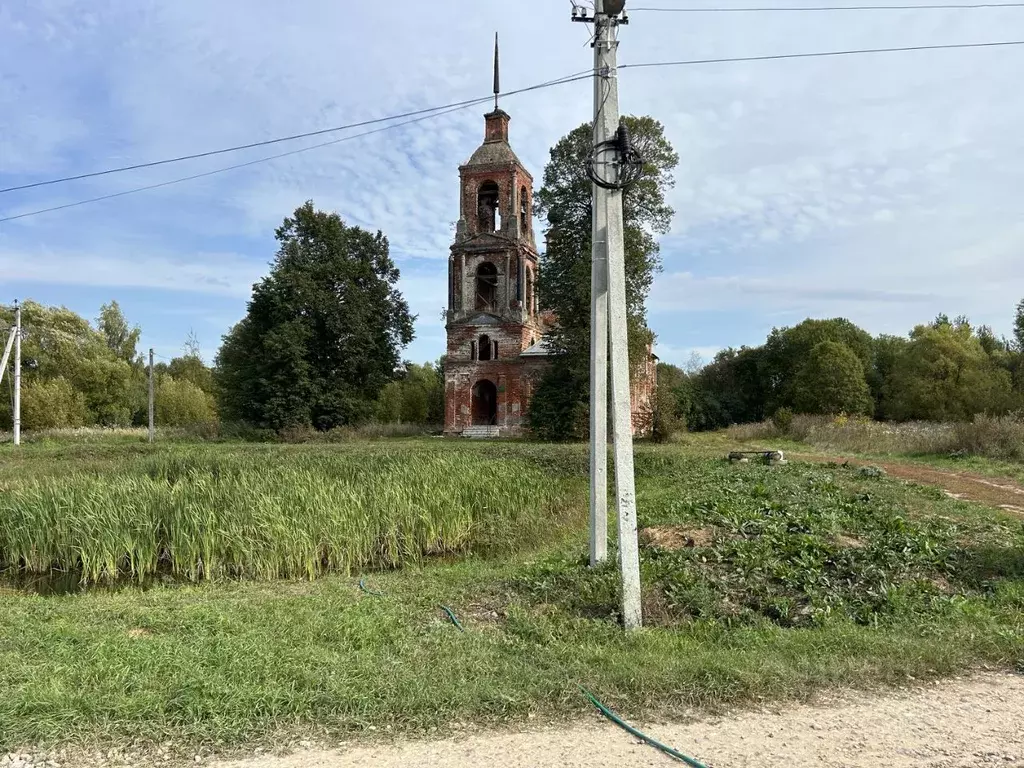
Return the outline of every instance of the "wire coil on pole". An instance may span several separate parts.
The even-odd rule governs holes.
[[[614,138],[596,144],[587,162],[587,175],[592,182],[603,189],[623,190],[636,183],[643,175],[643,158],[633,145],[628,129],[624,122],[620,122]],[[605,178],[598,169],[599,166],[614,168],[615,179]],[[604,155],[610,154],[614,157],[611,161],[599,159]]]

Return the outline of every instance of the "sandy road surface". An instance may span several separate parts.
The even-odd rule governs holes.
[[[710,768],[784,766],[791,768],[830,766],[913,768],[963,768],[969,766],[1024,766],[1024,676],[990,673],[972,677],[946,680],[912,690],[876,695],[842,695],[820,703],[749,712],[686,724],[649,724],[646,732],[706,762]],[[397,768],[401,766],[547,768],[633,768],[682,764],[634,740],[628,734],[595,718],[595,722],[520,733],[484,733],[441,741],[349,746],[336,751],[312,751],[276,758],[267,756],[213,764],[218,768]]]

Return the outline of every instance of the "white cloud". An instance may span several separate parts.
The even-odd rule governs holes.
[[[144,254],[109,256],[88,252],[56,252],[43,249],[32,253],[0,251],[0,271],[6,280],[65,285],[130,288],[148,288],[242,297],[248,296],[253,283],[257,281],[264,271],[257,263],[230,253],[213,253],[197,254],[186,259],[172,256],[155,256]]]
[[[664,241],[665,272],[655,283],[650,317],[665,349],[729,344],[740,323],[760,327],[801,314],[845,314],[875,330],[904,330],[937,310],[967,313],[1004,330],[1024,287],[1017,264],[1024,245],[1019,178],[1024,172],[1024,102],[1012,97],[1024,51],[992,49],[622,71],[622,110],[657,115],[680,154],[673,234]],[[501,30],[505,90],[588,68],[592,53],[562,4],[542,2],[511,16],[502,5],[444,0],[425,16],[415,3],[351,4],[317,0],[286,6],[266,0],[94,3],[42,0],[0,10],[0,187],[326,127],[486,94],[493,29]],[[305,199],[388,235],[413,309],[421,315],[417,356],[435,357],[444,346],[436,317],[447,296],[445,263],[458,201],[457,169],[482,138],[481,107],[195,182],[0,225],[0,269],[5,279],[91,286],[154,287],[243,298],[274,253],[273,228]],[[1020,17],[1013,9],[846,14],[635,14],[620,34],[622,62],[1003,39]],[[550,144],[590,115],[590,87],[586,82],[506,98],[515,149],[539,180]],[[0,196],[0,217],[195,173],[291,149],[295,144]],[[725,325],[681,332],[676,314],[697,311],[732,313]],[[166,336],[182,338],[189,322],[183,317]]]

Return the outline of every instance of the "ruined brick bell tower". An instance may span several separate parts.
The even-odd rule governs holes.
[[[534,379],[546,362],[547,352],[541,341],[544,329],[537,308],[536,286],[538,259],[532,221],[532,177],[508,144],[510,116],[498,107],[499,79],[497,36],[494,67],[495,107],[485,117],[484,142],[460,168],[460,214],[449,260],[449,289],[447,317],[447,355],[445,367],[445,433],[484,437],[518,434],[522,429]]]

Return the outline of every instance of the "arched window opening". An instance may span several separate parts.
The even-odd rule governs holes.
[[[475,361],[477,358],[477,342],[474,340],[470,342],[470,359]]]
[[[480,232],[493,232],[500,227],[499,197],[500,193],[497,183],[493,181],[485,181],[478,189],[478,206],[479,226]]]
[[[522,234],[526,234],[529,230],[529,210],[528,193],[527,189],[524,185],[520,190],[520,226]]]
[[[498,357],[498,342],[499,341],[495,340],[492,342],[493,348],[492,358],[497,361]]]
[[[486,333],[480,336],[478,347],[480,361],[488,361],[492,359],[492,355],[493,347],[490,338]]]
[[[526,270],[526,296],[525,305],[528,316],[532,317],[535,311],[534,304],[534,279],[532,270]]]
[[[489,262],[483,262],[477,267],[475,284],[476,292],[475,309],[484,311],[495,312],[497,305],[497,296],[498,278],[496,266]]]

